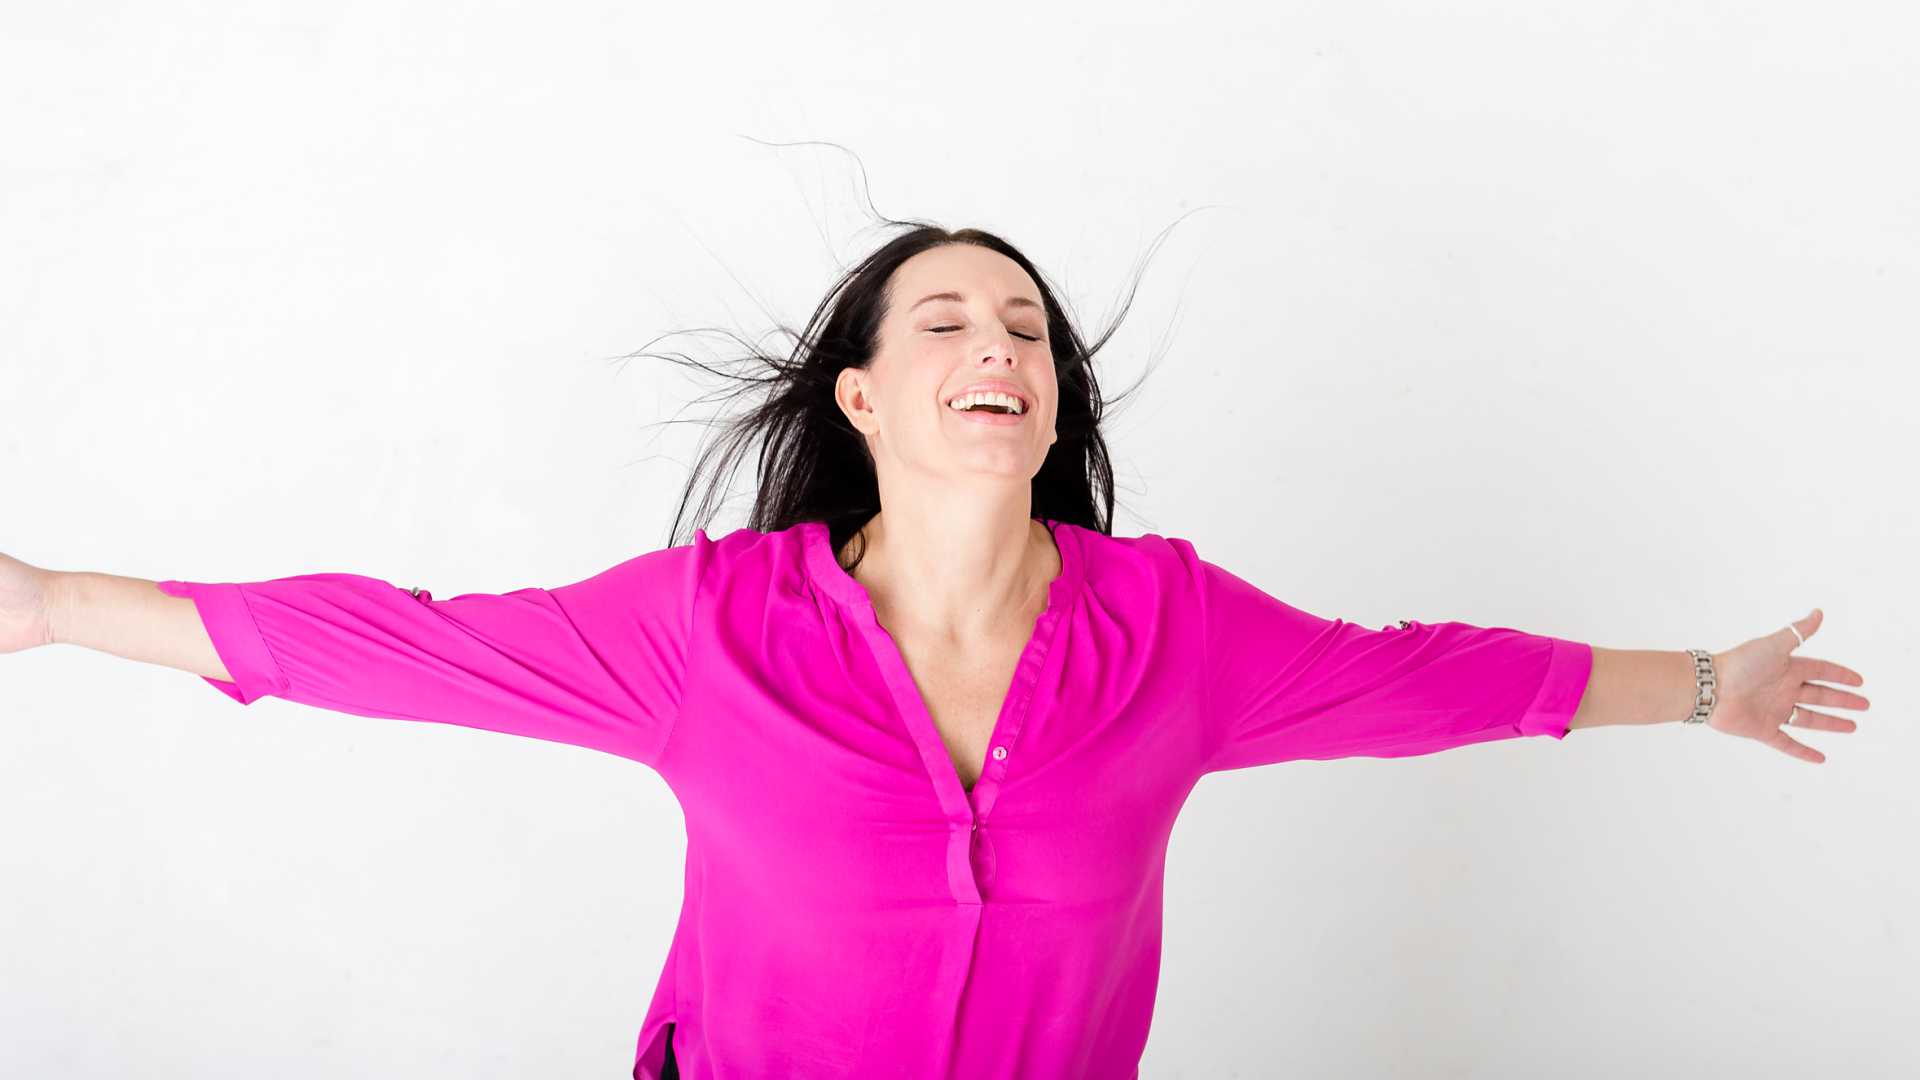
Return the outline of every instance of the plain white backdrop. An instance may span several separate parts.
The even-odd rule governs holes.
[[[612,361],[670,331],[722,325],[749,337],[803,324],[833,277],[881,241],[863,209],[1001,231],[1052,276],[1089,330],[1102,326],[1163,229],[1127,324],[1097,362],[1113,390],[1166,350],[1140,399],[1111,420],[1123,534],[1172,534],[1296,606],[1366,624],[1460,618],[1624,648],[1724,650],[1822,606],[1826,625],[1801,651],[1861,670],[1872,705],[1853,734],[1797,732],[1825,765],[1678,722],[1477,745],[1416,759],[1302,762],[1207,777],[1186,804],[1170,853],[1162,976],[1143,1077],[1898,1077],[1920,1072],[1914,703],[1920,161],[1912,135],[1920,20],[1906,4],[1550,3],[1188,5],[481,5],[376,3],[63,5],[13,12],[0,47],[0,550],[46,568],[217,581],[348,570],[447,595],[573,582],[664,542],[699,431],[655,426],[713,387],[660,360]],[[0,660],[0,1075],[67,1078],[610,1077],[624,1075],[680,906],[684,822],[667,786],[641,765],[586,750],[443,725],[351,717],[268,699],[244,709],[187,673],[61,645]],[[727,343],[685,336],[655,344],[716,360]],[[751,471],[710,534],[743,524]]]

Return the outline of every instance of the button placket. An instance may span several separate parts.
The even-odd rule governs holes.
[[[982,886],[990,884],[994,878],[997,865],[997,859],[993,844],[987,834],[983,831],[979,822],[975,822],[974,829],[970,836],[969,861],[974,873],[976,884]]]

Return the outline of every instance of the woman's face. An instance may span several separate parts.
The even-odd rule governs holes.
[[[836,391],[841,407],[865,435],[880,475],[917,484],[932,479],[955,487],[985,489],[1030,485],[1055,440],[1058,392],[1045,311],[1036,285],[1018,264],[996,252],[971,244],[950,244],[919,253],[898,267],[890,283],[888,309],[880,329],[881,348],[867,369],[843,369]],[[1024,403],[1019,417],[956,412],[948,402],[974,384],[987,381],[1004,382]]]

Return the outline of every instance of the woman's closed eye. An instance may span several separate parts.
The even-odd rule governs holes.
[[[941,326],[930,328],[931,332],[940,333],[960,329],[960,327],[954,326]],[[1014,331],[1014,336],[1019,337],[1025,340],[1037,342],[1042,339],[1037,336],[1031,336]]]

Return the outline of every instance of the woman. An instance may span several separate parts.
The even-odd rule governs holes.
[[[752,526],[642,554],[575,584],[446,598],[345,572],[221,584],[51,572],[6,559],[0,591],[8,647],[63,641],[198,673],[242,705],[267,695],[352,714],[446,722],[593,747],[655,768],[682,802],[688,836],[683,913],[638,1040],[633,1077],[1133,1077],[1147,1036],[1158,974],[1165,844],[1185,798],[1202,775],[1290,760],[1419,755],[1479,742],[1603,725],[1691,720],[1818,762],[1782,725],[1851,732],[1855,723],[1802,705],[1866,709],[1866,698],[1812,682],[1863,683],[1849,668],[1789,654],[1820,626],[1820,612],[1725,653],[1611,650],[1508,628],[1410,620],[1376,630],[1298,610],[1205,559],[1184,538],[1110,536],[1112,498],[1091,356],[1033,264],[992,234],[918,227],[887,243],[839,282],[745,431],[767,440]]]

